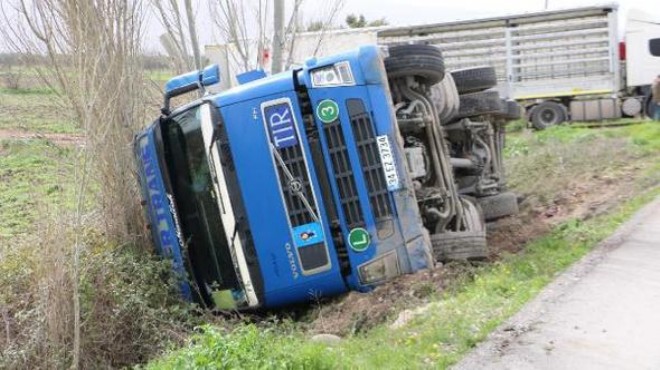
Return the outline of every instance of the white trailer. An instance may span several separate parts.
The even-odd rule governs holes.
[[[514,99],[526,108],[530,122],[539,129],[569,120],[578,121],[637,116],[654,108],[649,99],[651,81],[660,74],[660,22],[639,11],[631,11],[628,16],[624,39],[619,42],[618,6],[594,6],[571,9],[545,11],[482,19],[402,27],[386,27],[329,31],[324,33],[323,42],[319,45],[319,33],[305,33],[298,35],[291,60],[300,63],[308,56],[318,56],[350,49],[366,42],[376,42],[381,45],[421,42],[439,46],[443,51],[446,69],[453,70],[481,66],[495,67],[498,78],[497,89],[503,97]]]
[[[486,65],[495,67],[498,78],[498,89],[502,96],[518,101],[526,108],[531,122],[539,129],[568,120],[595,120],[639,115],[648,101],[650,83],[660,72],[660,22],[639,11],[630,11],[623,41],[619,43],[616,5],[537,12],[484,19],[385,29],[378,32],[378,41],[382,44],[410,42],[424,42],[438,45],[443,49],[446,67],[451,70]]]

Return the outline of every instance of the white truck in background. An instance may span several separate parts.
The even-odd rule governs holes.
[[[319,33],[305,33],[297,35],[292,60],[301,63],[311,55],[321,56],[349,49],[367,43],[390,45],[417,42],[432,44],[442,48],[446,69],[453,70],[483,66],[495,67],[498,80],[497,89],[502,97],[516,100],[526,109],[528,119],[535,128],[541,129],[567,121],[583,121],[647,115],[652,116],[653,105],[650,101],[650,83],[660,72],[660,21],[640,11],[631,10],[628,15],[623,41],[619,41],[618,6],[614,5],[594,6],[563,10],[553,10],[490,18],[401,27],[389,26],[373,28],[326,31],[319,45]],[[212,60],[221,64],[227,83],[232,84],[231,46],[225,45],[207,47],[207,54]]]
[[[425,42],[441,46],[448,70],[487,65],[495,67],[498,78],[498,89],[502,96],[518,101],[526,109],[529,120],[534,127],[540,129],[569,120],[575,121],[594,120],[636,116],[649,111],[650,84],[660,72],[660,20],[653,21],[647,14],[632,10],[628,15],[623,41],[619,42],[617,5],[547,11],[476,20],[387,29],[378,32],[379,43],[386,44],[410,41]]]

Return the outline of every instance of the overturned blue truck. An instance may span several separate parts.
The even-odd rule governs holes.
[[[271,308],[336,295],[350,290],[365,291],[391,278],[429,268],[438,260],[486,258],[485,222],[479,199],[462,191],[455,176],[472,178],[471,189],[489,173],[491,183],[497,153],[486,153],[491,157],[488,164],[466,146],[478,147],[464,138],[470,130],[464,122],[458,136],[442,126],[441,117],[453,101],[447,97],[446,77],[441,51],[430,45],[391,46],[387,52],[373,45],[329,57],[308,59],[302,67],[271,76],[255,71],[238,76],[240,86],[214,94],[203,93],[205,87],[219,82],[217,66],[176,77],[167,83],[161,116],[135,137],[134,148],[148,222],[157,251],[173,261],[183,296],[204,306],[224,310]],[[171,98],[198,89],[201,97],[175,109],[170,109]],[[498,106],[475,110],[482,117],[506,117],[507,107],[498,100]],[[504,190],[503,175],[495,176],[503,184],[482,196],[500,198]],[[497,138],[489,133],[494,152]],[[449,142],[450,137],[459,137],[457,144]]]

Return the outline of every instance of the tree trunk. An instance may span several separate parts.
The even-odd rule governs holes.
[[[273,74],[281,72],[282,70],[283,55],[282,50],[284,43],[283,37],[284,27],[284,0],[274,0],[274,30],[272,58],[272,66],[271,71]]]
[[[192,8],[191,0],[185,0],[185,6],[186,14],[188,22],[189,33],[191,41],[195,67],[198,70],[202,68],[201,61],[199,45],[196,28],[196,24],[193,13]]]

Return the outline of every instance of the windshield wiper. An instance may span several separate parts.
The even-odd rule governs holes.
[[[299,190],[294,189],[290,187],[290,189],[295,195],[299,197],[303,204],[310,214],[315,222],[320,222],[319,219],[307,198],[305,196],[303,192],[305,190],[301,186]],[[271,142],[270,147],[272,152],[274,156],[280,165],[285,175],[290,183],[298,180],[292,175],[292,174],[287,167],[283,159],[280,154]]]

